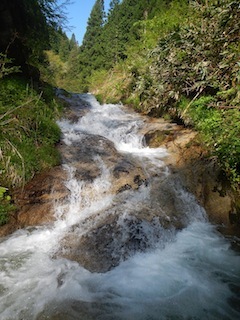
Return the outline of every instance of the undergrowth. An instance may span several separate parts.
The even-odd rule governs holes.
[[[186,98],[181,100],[178,107],[186,123],[193,125],[200,133],[205,144],[209,149],[212,155],[217,157],[229,180],[234,188],[238,188],[240,184],[240,138],[240,113],[238,108],[222,108],[217,106],[216,101],[216,97],[210,96],[203,96],[191,103]]]
[[[55,100],[52,87],[45,85],[37,89],[33,88],[22,76],[15,76],[13,77],[6,77],[0,80],[0,182],[1,191],[0,203],[0,224],[7,222],[7,214],[12,208],[9,199],[6,199],[4,190],[12,190],[17,187],[21,187],[38,172],[51,167],[59,163],[60,158],[57,149],[54,147],[60,138],[60,129],[54,121],[61,110],[59,103]]]
[[[9,218],[9,213],[15,209],[15,206],[11,203],[11,199],[10,195],[7,194],[8,190],[7,188],[1,187],[0,188],[0,226],[5,224],[8,222]]]

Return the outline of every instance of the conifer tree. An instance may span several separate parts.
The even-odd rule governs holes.
[[[119,22],[121,19],[121,17],[119,9],[120,1],[118,0],[114,0],[110,2],[110,8],[108,14],[107,21],[104,26],[101,39],[103,51],[104,53],[105,61],[104,65],[107,69],[116,63],[122,58],[121,55],[122,50],[121,49],[121,43],[119,40],[119,35],[121,31],[120,29],[119,31]]]
[[[102,0],[96,0],[96,1],[90,14],[90,16],[88,20],[86,32],[84,36],[82,46],[82,50],[88,50],[96,45],[99,41],[99,37],[100,37],[104,21],[105,14],[104,11],[104,1]]]
[[[109,8],[109,13],[111,13],[115,8],[116,10],[117,5],[119,5],[120,1],[121,0],[112,0],[109,5],[110,9]]]
[[[72,50],[74,48],[78,46],[78,44],[74,33],[73,33],[70,40],[69,47],[70,45],[70,50]]]
[[[80,66],[83,79],[90,75],[92,70],[95,70],[101,67],[103,62],[103,53],[101,41],[101,36],[103,28],[104,20],[105,16],[104,7],[104,0],[96,0],[89,17],[86,32],[84,36],[82,45],[80,48],[80,56],[79,58],[80,62]]]
[[[129,42],[134,39],[134,35],[132,31],[132,27],[135,22],[139,20],[143,17],[144,10],[142,4],[143,1],[145,2],[146,0],[139,1],[140,0],[124,0],[121,2],[118,0],[112,0],[110,3],[110,8],[107,21],[104,27],[104,32],[102,38],[102,45],[104,49],[106,59],[105,63],[107,68],[111,67],[120,60],[124,60],[127,56],[126,51],[127,46],[129,46]]]
[[[59,51],[59,55],[62,60],[66,62],[68,59],[70,51],[70,42],[66,34],[64,33],[63,33],[61,38],[60,41]]]

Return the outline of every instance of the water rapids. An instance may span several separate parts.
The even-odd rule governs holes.
[[[185,227],[178,231],[175,226],[165,229],[157,218],[151,226],[142,220],[141,226],[131,231],[135,238],[145,238],[143,251],[131,246],[127,258],[120,240],[125,237],[130,212],[145,210],[156,212],[161,209],[158,201],[148,202],[155,177],[160,171],[162,180],[168,176],[169,170],[163,162],[167,152],[164,148],[152,149],[144,146],[144,139],[139,132],[144,122],[140,116],[130,113],[119,105],[99,105],[93,95],[74,95],[75,101],[85,101],[89,108],[75,123],[63,118],[59,123],[63,134],[62,141],[70,147],[88,135],[98,135],[112,142],[119,153],[126,155],[140,163],[149,179],[147,184],[143,184],[137,190],[126,190],[121,194],[114,195],[109,191],[112,186],[108,167],[99,154],[94,155],[101,174],[92,181],[90,191],[85,190],[90,188],[85,182],[76,178],[74,164],[63,164],[69,175],[66,185],[70,191],[70,195],[65,203],[56,204],[56,222],[49,226],[42,226],[20,230],[11,235],[0,240],[0,319],[5,320],[59,319],[110,320],[190,320],[213,319],[236,320],[240,318],[240,255],[232,250],[230,242],[220,235],[208,221],[204,209],[199,206],[194,197],[182,188],[181,184],[172,184],[174,200],[183,211]],[[76,262],[55,255],[63,238],[74,225],[79,224],[79,234],[83,234],[89,226],[82,222],[97,223],[90,219],[99,212],[107,217],[110,208],[118,215],[118,228],[122,230],[120,238],[112,242],[115,246],[112,250],[112,255],[120,255],[123,251],[123,257],[115,267],[104,273],[91,272]]]

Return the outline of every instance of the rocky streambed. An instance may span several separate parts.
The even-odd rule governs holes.
[[[240,235],[239,200],[239,194],[233,191],[223,176],[216,159],[208,157],[206,152],[200,142],[195,131],[162,119],[145,117],[141,132],[144,136],[145,144],[152,148],[165,147],[168,153],[163,160],[169,167],[170,175],[167,180],[180,181],[186,189],[196,197],[198,201],[205,209],[211,222],[217,225],[219,230],[226,235]],[[90,183],[101,174],[99,167],[95,160],[97,154],[104,160],[111,170],[111,193],[116,194],[128,189],[137,189],[143,184],[147,184],[148,178],[142,167],[129,155],[124,156],[117,151],[112,142],[100,135],[93,135],[87,134],[80,142],[76,141],[70,146],[62,141],[58,147],[61,154],[63,163],[73,163],[76,169],[75,174],[77,178]],[[14,200],[18,209],[17,213],[12,215],[10,223],[0,228],[0,236],[4,236],[20,228],[51,223],[55,220],[54,214],[56,204],[68,198],[69,192],[65,184],[68,174],[64,166],[59,166],[35,176],[23,189],[15,191]],[[70,98],[63,97],[67,102],[69,107],[66,112],[66,118],[72,123],[77,123],[79,119],[87,113],[90,107],[87,102],[74,96]],[[161,201],[171,203],[171,196],[166,196],[167,190]],[[161,167],[158,172],[161,174]]]
[[[239,319],[239,286],[240,265],[237,250],[232,250],[232,243],[237,248],[239,243],[237,236],[239,227],[233,220],[237,221],[237,207],[234,195],[220,177],[220,171],[214,159],[208,159],[197,139],[196,132],[163,120],[143,117],[120,105],[100,105],[93,96],[75,94],[68,98],[64,97],[69,105],[65,118],[58,121],[62,131],[62,138],[58,147],[62,157],[62,165],[35,176],[24,189],[16,191],[14,197],[19,209],[8,225],[1,227],[0,256],[0,306],[1,318],[5,320],[14,319],[106,319],[113,320],[138,319],[143,320],[150,319]],[[229,235],[229,240],[221,235],[217,230]]]

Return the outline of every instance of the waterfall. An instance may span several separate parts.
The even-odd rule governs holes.
[[[79,107],[74,108],[79,117],[75,122],[62,118],[58,123],[62,131],[62,142],[68,150],[63,158],[63,167],[69,176],[66,185],[70,193],[65,201],[55,204],[55,222],[50,225],[33,227],[20,230],[9,236],[0,239],[0,315],[2,320],[62,319],[137,320],[230,319],[240,319],[240,255],[231,249],[231,243],[218,233],[213,225],[208,222],[205,211],[197,202],[193,195],[187,191],[179,180],[172,180],[169,168],[164,164],[164,158],[168,155],[166,149],[146,147],[140,131],[144,124],[144,118],[129,111],[120,105],[100,105],[91,94],[73,95],[72,99]],[[136,189],[128,184],[116,193],[113,177],[120,173],[127,177],[135,170],[133,166],[137,166],[139,174],[135,180]],[[88,240],[96,247],[94,269],[104,268],[102,272],[95,272],[80,262],[89,247]],[[70,259],[67,244],[72,239],[79,242],[83,238],[84,249],[78,249],[79,260],[74,261]],[[80,151],[86,171],[81,177],[78,160]],[[87,171],[90,167],[94,168],[94,174]],[[120,164],[114,165],[117,158]],[[84,113],[81,104],[85,106]]]

